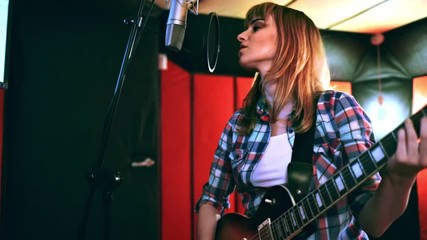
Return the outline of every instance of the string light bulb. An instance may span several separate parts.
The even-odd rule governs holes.
[[[384,101],[382,94],[381,72],[381,55],[380,46],[384,41],[384,35],[380,34],[376,34],[372,36],[370,40],[372,45],[376,46],[377,50],[377,58],[378,84],[378,92],[379,90],[378,101],[379,105],[382,106]]]

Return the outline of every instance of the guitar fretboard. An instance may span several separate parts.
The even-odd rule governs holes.
[[[404,127],[404,123],[402,123],[390,133],[376,143],[369,149],[353,160],[316,189],[308,194],[300,201],[271,223],[271,229],[274,239],[285,239],[289,237],[294,237],[294,235],[341,199],[348,194],[373,175],[386,164],[387,160],[395,153],[397,145],[397,132],[400,128]],[[413,123],[418,135],[420,130],[420,119],[427,114],[425,113],[427,106],[425,106],[410,118]]]

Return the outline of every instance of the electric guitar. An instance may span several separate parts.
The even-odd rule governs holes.
[[[284,186],[276,186],[269,189],[263,198],[254,218],[249,218],[237,213],[228,213],[218,220],[215,236],[215,240],[260,239],[266,240],[289,239],[297,237],[314,220],[340,200],[351,192],[385,165],[388,159],[395,153],[397,145],[397,131],[404,126],[404,122],[395,129],[353,160],[316,189],[310,192],[304,197],[296,203],[289,189]],[[419,136],[420,130],[420,120],[423,116],[427,116],[427,105],[410,117]]]

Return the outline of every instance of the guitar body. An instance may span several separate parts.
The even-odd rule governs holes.
[[[273,221],[284,212],[295,204],[295,201],[287,188],[283,186],[275,186],[267,191],[256,213],[255,217],[249,218],[240,214],[232,213],[224,215],[218,222],[217,225],[215,237],[216,240],[241,240],[245,238],[248,239],[254,239],[258,233],[257,227],[269,218]]]

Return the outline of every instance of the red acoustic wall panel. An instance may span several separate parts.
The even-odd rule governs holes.
[[[427,240],[427,180],[427,170],[423,170],[417,177],[417,188],[418,194],[419,212],[420,234],[420,240]],[[416,112],[427,104],[427,76],[418,77],[413,79],[413,104],[412,108],[414,114]]]
[[[193,141],[193,185],[194,189],[193,194],[194,205],[201,195],[203,184],[208,180],[210,165],[220,136],[227,122],[234,111],[234,86],[233,77],[227,76],[217,76],[211,75],[195,74],[193,77],[193,123],[192,127]],[[234,198],[229,200],[234,203]],[[230,210],[234,212],[235,209]]]
[[[418,174],[417,179],[418,200],[419,208],[419,212],[420,232],[420,240],[427,240],[427,169],[425,169]]]
[[[167,70],[161,72],[161,167],[161,205],[162,239],[191,239],[191,229],[193,208],[191,198],[191,183],[190,162],[191,158],[190,143],[191,139],[190,135],[191,85],[191,78],[190,74],[173,63],[169,61]]]
[[[243,105],[243,101],[250,89],[253,83],[254,78],[246,77],[237,77],[236,80],[236,109],[241,108]]]

